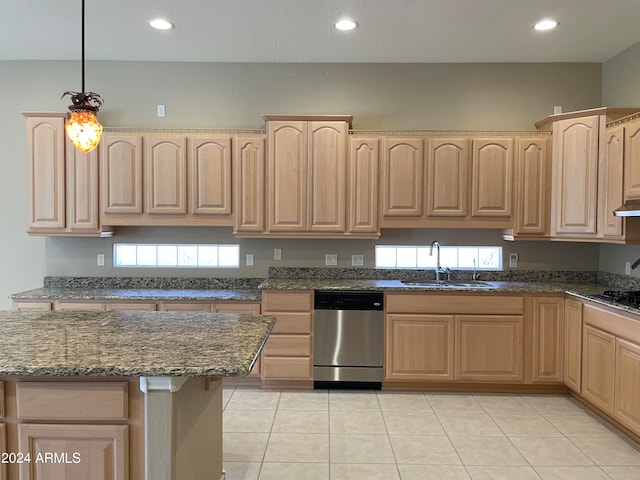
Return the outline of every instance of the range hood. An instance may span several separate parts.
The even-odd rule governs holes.
[[[640,217],[640,200],[629,201],[625,202],[622,206],[613,211],[614,216],[623,217]]]

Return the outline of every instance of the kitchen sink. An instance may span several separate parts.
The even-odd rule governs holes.
[[[451,288],[489,288],[493,286],[493,284],[489,282],[480,281],[458,282],[443,282],[439,283],[433,282],[422,282],[402,281],[403,284],[409,286],[423,287],[428,288],[432,287]]]
[[[428,282],[420,282],[402,281],[403,284],[408,286],[425,287],[437,287],[444,286],[444,284],[442,283]]]

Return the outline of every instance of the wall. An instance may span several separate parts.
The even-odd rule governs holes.
[[[536,121],[553,112],[553,105],[562,105],[565,111],[596,107],[601,104],[602,69],[600,64],[219,64],[127,62],[88,62],[86,88],[101,94],[106,102],[99,116],[103,124],[111,126],[256,128],[264,125],[260,115],[266,113],[353,113],[355,129],[423,129],[532,130]],[[79,89],[80,65],[76,62],[0,62],[2,85],[0,92],[0,130],[3,142],[0,182],[0,207],[3,229],[0,239],[0,308],[8,308],[11,293],[41,286],[45,274],[105,275],[113,272],[95,267],[95,253],[109,251],[110,240],[89,239],[36,238],[25,235],[27,212],[24,120],[20,111],[64,111],[70,100],[59,100],[62,92]],[[572,247],[565,244],[517,246],[521,251],[521,267],[555,268],[560,260],[568,269],[591,269],[597,261],[597,246]],[[318,246],[348,256],[350,251],[371,252],[373,241],[361,246],[346,242],[287,241],[278,243],[300,264],[319,265],[317,256],[309,247]],[[120,239],[167,241],[176,238],[230,239],[229,231],[189,229],[127,230]],[[263,275],[275,240],[242,240],[242,250],[256,252],[258,264],[254,269],[231,272],[243,276]],[[439,238],[445,244],[449,240],[462,244],[475,243],[476,233],[418,232],[404,235],[421,239]],[[166,119],[155,118],[155,105],[166,104]],[[401,233],[388,237],[386,231],[382,241],[402,239]]]
[[[640,48],[640,43],[638,43],[607,61],[603,65],[603,105],[612,107],[617,106],[640,107]],[[614,273],[623,274],[625,261],[635,262],[640,256],[640,246],[632,245],[610,245],[604,244],[600,246],[599,259],[599,270]],[[640,268],[632,270],[632,276],[640,278]]]

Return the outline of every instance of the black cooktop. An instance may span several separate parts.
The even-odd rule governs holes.
[[[640,291],[627,291],[605,290],[602,294],[596,295],[596,297],[611,301],[617,303],[638,308],[640,308]]]

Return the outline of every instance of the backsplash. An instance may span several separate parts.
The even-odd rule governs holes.
[[[93,288],[116,289],[123,288],[138,289],[257,289],[258,285],[265,279],[261,278],[202,278],[156,277],[73,277],[49,276],[44,278],[44,287],[55,288]]]

